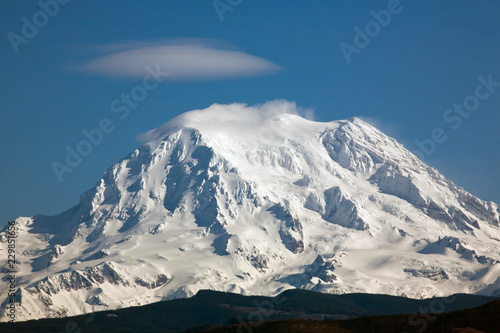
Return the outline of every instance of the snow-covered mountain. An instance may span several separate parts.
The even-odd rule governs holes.
[[[358,118],[325,123],[310,121],[298,115],[294,104],[281,100],[254,107],[239,104],[213,105],[207,109],[188,112],[141,136],[147,143],[110,168],[91,190],[83,194],[78,205],[56,216],[21,217],[16,220],[19,235],[16,241],[18,264],[17,297],[20,302],[17,313],[18,320],[75,315],[94,311],[146,304],[162,300],[191,296],[202,288],[246,294],[273,295],[288,288],[301,288],[330,293],[367,292],[406,296],[416,298],[462,293],[500,295],[500,209],[495,203],[482,201],[455,185],[388,136]],[[7,303],[8,282],[4,277],[0,283],[2,310]],[[3,258],[7,250],[5,227],[0,235]]]

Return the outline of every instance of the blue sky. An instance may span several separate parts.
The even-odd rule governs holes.
[[[19,216],[56,214],[76,204],[80,194],[92,187],[106,169],[139,146],[137,136],[186,111],[205,108],[214,103],[241,102],[255,105],[276,99],[295,101],[301,107],[313,109],[316,121],[328,121],[358,116],[364,117],[413,151],[421,150],[415,140],[426,143],[429,154],[421,154],[424,161],[478,197],[500,203],[500,136],[498,128],[500,115],[500,60],[500,2],[479,0],[411,1],[358,1],[230,0],[210,1],[133,1],[59,0],[57,13],[52,0],[42,0],[52,15],[40,13],[42,6],[36,1],[17,0],[0,2],[0,74],[2,78],[0,93],[0,225]],[[53,161],[64,163],[67,145],[74,148],[86,137],[81,131],[99,128],[103,119],[109,119],[113,128],[70,173],[64,173],[60,182],[53,169]],[[145,65],[149,60],[171,69],[171,76],[162,77],[143,99],[121,119],[124,113],[113,112],[112,103],[143,84]],[[465,102],[471,111],[453,111],[453,105]],[[35,21],[40,25],[36,33],[23,26]],[[493,81],[488,87],[480,82]],[[475,97],[478,88],[482,99]]]

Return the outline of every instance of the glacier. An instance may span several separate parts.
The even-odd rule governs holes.
[[[317,122],[303,118],[295,104],[287,101],[272,101],[258,106],[214,104],[206,109],[187,112],[140,136],[145,144],[108,169],[94,187],[82,195],[79,204],[56,216],[21,217],[17,219],[17,320],[69,316],[192,296],[202,288],[250,295],[275,295],[286,289],[299,288],[329,293],[379,293],[417,298],[466,293],[500,296],[500,209],[497,204],[478,199],[424,163],[395,140],[358,118],[328,122]],[[8,281],[1,279],[2,321],[8,320],[3,311],[8,301]],[[6,226],[0,232],[0,252],[7,252]]]

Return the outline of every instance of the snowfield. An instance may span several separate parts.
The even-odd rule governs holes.
[[[16,220],[19,235],[16,241],[18,265],[16,297],[19,301],[17,320],[68,316],[192,296],[201,288],[257,295],[273,295],[292,287],[331,293],[368,292],[420,298],[458,293],[474,293],[500,296],[500,209],[495,203],[482,201],[455,185],[388,136],[358,118],[322,123],[300,117],[294,104],[282,100],[252,107],[240,104],[222,105],[215,104],[206,109],[188,112],[139,137],[146,143],[105,172],[94,188],[83,194],[78,205],[56,216],[21,217]],[[8,281],[1,279],[0,290],[3,311],[8,303]],[[7,252],[5,226],[0,234],[0,251]],[[8,264],[2,261],[4,272]]]

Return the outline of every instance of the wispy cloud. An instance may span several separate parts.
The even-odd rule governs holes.
[[[97,49],[104,55],[86,62],[79,66],[79,70],[83,73],[94,75],[117,78],[143,78],[146,72],[145,68],[159,66],[162,72],[168,73],[168,80],[202,80],[244,76],[254,76],[272,73],[281,69],[279,66],[265,59],[242,52],[214,40],[196,39],[180,39],[156,42],[131,42],[123,44],[106,45]]]
[[[399,133],[401,129],[401,124],[397,122],[391,122],[383,121],[379,119],[372,116],[358,116],[356,117],[371,125],[375,127],[386,134],[392,137],[400,136],[399,135]]]

